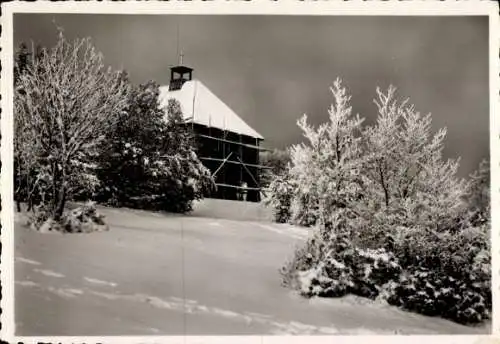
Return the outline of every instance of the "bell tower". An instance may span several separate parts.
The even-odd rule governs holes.
[[[180,66],[170,67],[171,73],[169,88],[169,91],[173,91],[181,89],[182,85],[187,81],[193,80],[192,79],[192,73],[193,69],[185,66],[179,65]]]
[[[170,68],[171,72],[169,88],[169,91],[173,91],[181,89],[183,84],[187,81],[192,80],[192,75],[193,69],[183,65],[183,55],[181,52],[180,57],[179,65]]]

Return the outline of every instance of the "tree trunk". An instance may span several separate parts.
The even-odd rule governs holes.
[[[56,211],[58,204],[58,187],[57,189],[58,183],[59,175],[56,164],[55,162],[52,162],[52,191],[51,189],[52,194],[51,201],[50,199],[51,206],[50,208],[54,218],[55,220],[57,211]]]
[[[55,166],[54,172],[53,189],[53,205],[52,209],[53,213],[53,218],[57,223],[61,220],[63,213],[66,200],[67,193],[66,186],[66,175],[65,166],[63,165],[60,172],[57,166]]]
[[[64,185],[62,185],[60,190],[58,199],[57,208],[55,209],[54,220],[56,221],[60,221],[62,217],[64,210],[66,199],[66,191]]]
[[[382,186],[384,193],[385,205],[387,209],[389,206],[389,192],[388,187],[385,182],[384,175],[381,165],[381,163],[379,160],[378,167],[379,173],[381,186]]]

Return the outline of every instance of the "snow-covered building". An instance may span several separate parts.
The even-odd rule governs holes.
[[[264,167],[259,165],[259,153],[264,138],[246,123],[230,108],[204,85],[201,81],[192,78],[193,69],[181,65],[171,68],[170,85],[160,87],[160,98],[161,106],[166,106],[169,99],[173,98],[179,101],[185,121],[191,126],[196,140],[197,153],[201,161],[211,172],[217,186],[217,190],[211,197],[216,198],[234,200],[260,201],[260,189],[259,170]]]

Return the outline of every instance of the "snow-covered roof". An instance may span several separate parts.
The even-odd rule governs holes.
[[[169,99],[174,98],[179,101],[185,120],[210,127],[230,131],[238,134],[245,135],[263,140],[263,137],[246,123],[231,109],[213,93],[199,80],[192,80],[184,83],[180,90],[169,91],[169,86],[161,86],[159,98],[161,107],[166,107]]]

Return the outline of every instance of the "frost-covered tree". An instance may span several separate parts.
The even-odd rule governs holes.
[[[311,225],[318,222],[325,225],[327,218],[340,211],[361,222],[358,226],[372,226],[378,221],[382,233],[394,225],[415,226],[443,230],[454,226],[464,210],[463,198],[468,187],[467,182],[456,177],[459,160],[446,160],[441,157],[446,130],[442,129],[433,135],[430,115],[421,116],[407,101],[399,102],[395,97],[395,88],[391,86],[385,94],[377,88],[378,97],[375,101],[379,113],[376,123],[371,126],[362,126],[363,119],[353,116],[346,91],[337,79],[332,90],[335,102],[329,110],[329,121],[316,128],[308,126],[305,116],[297,123],[304,133],[307,142],[292,147],[289,177],[297,187],[291,202],[292,218],[299,224]]]
[[[364,142],[363,153],[365,158],[363,167],[364,187],[364,197],[360,211],[371,219],[377,220],[381,230],[386,231],[393,225],[424,228],[440,231],[452,228],[463,212],[465,206],[463,199],[467,189],[467,182],[457,177],[459,159],[443,159],[442,152],[446,129],[440,129],[433,135],[431,114],[423,116],[407,101],[399,102],[395,96],[396,89],[391,86],[385,94],[377,88],[378,97],[375,101],[379,114],[375,124],[366,128],[363,133]]]
[[[16,138],[19,142],[15,146],[20,170],[27,174],[31,173],[31,166],[25,168],[24,163],[28,160],[36,165],[33,168],[41,179],[45,180],[45,204],[47,216],[58,222],[61,218],[66,203],[82,185],[87,177],[94,178],[86,173],[94,167],[88,165],[86,159],[95,153],[106,132],[126,105],[128,86],[116,71],[104,67],[102,55],[97,51],[88,38],[68,42],[60,31],[57,43],[52,49],[42,49],[36,57],[17,78],[14,98]]]
[[[360,173],[362,159],[361,150],[361,126],[363,121],[358,115],[354,116],[349,104],[350,98],[341,84],[341,80],[337,79],[331,88],[334,101],[329,110],[329,121],[315,128],[307,124],[307,119],[305,115],[297,122],[307,142],[291,147],[291,166],[289,174],[297,188],[292,201],[291,208],[293,220],[298,223],[309,225],[318,222],[322,225],[328,224],[336,212],[344,212],[348,217],[354,214],[354,204],[361,197],[362,189]]]

